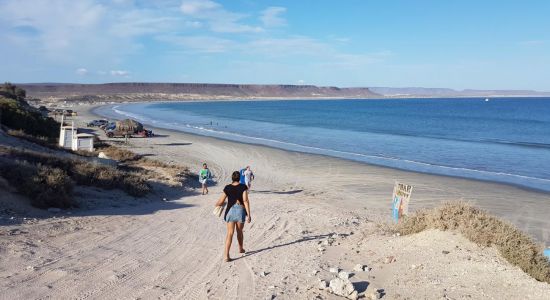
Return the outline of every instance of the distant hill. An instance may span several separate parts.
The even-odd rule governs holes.
[[[550,97],[550,92],[543,92],[527,90],[475,90],[471,89],[457,90],[446,88],[433,88],[411,87],[395,88],[391,87],[347,88],[307,85],[270,85],[236,84],[177,83],[136,83],[75,84],[71,83],[37,83],[17,84],[22,88],[26,90],[29,97],[41,99],[45,101],[74,101],[97,102],[114,101],[112,102],[134,101],[175,100],[198,99],[242,99],[265,98],[350,98],[354,99],[373,98],[439,97],[510,97],[514,96],[527,97]]]
[[[411,87],[396,88],[390,87],[371,87],[370,90],[386,97],[495,97],[499,96],[504,97],[520,96],[527,97],[537,97],[550,96],[550,92],[543,92],[528,90],[475,90],[473,89],[457,90],[446,88],[433,88]]]
[[[256,85],[181,83],[117,83],[95,84],[77,84],[42,83],[38,84],[17,84],[25,89],[30,97],[45,99],[86,100],[126,100],[130,98],[140,100],[165,98],[170,99],[213,98],[261,98],[265,97],[280,98],[369,98],[381,96],[366,88],[352,88],[322,87],[310,85]]]

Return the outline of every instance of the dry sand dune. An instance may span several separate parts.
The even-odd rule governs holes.
[[[162,135],[151,139],[132,139],[129,145],[134,151],[197,168],[203,160],[209,163],[217,184],[210,188],[210,195],[203,196],[193,193],[183,197],[166,194],[156,195],[169,200],[139,205],[82,211],[71,214],[61,213],[54,218],[0,227],[0,299],[343,299],[319,288],[319,280],[329,280],[335,276],[329,270],[336,267],[355,273],[351,278],[356,290],[367,295],[379,290],[385,299],[548,299],[550,285],[538,282],[507,262],[492,248],[482,248],[451,232],[428,231],[405,237],[387,235],[377,227],[378,221],[388,220],[391,189],[395,179],[414,184],[413,208],[433,205],[444,200],[461,198],[471,200],[507,218],[543,240],[548,241],[548,204],[548,195],[496,184],[404,172],[358,164],[324,157],[294,153],[159,130]],[[233,248],[232,256],[237,259],[229,263],[222,262],[222,249],[226,225],[212,214],[213,206],[231,172],[249,163],[257,175],[251,195],[252,223],[245,226],[245,247],[249,253],[241,258]],[[353,271],[355,264],[364,264],[372,269],[367,272]],[[521,208],[513,204],[522,201]],[[85,114],[82,121],[92,117]]]

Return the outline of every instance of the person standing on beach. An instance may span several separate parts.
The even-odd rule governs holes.
[[[240,180],[238,181],[242,184],[245,184],[245,176],[244,174],[246,170],[246,168],[244,168],[239,171],[240,175]]]
[[[244,172],[244,178],[245,184],[248,188],[250,191],[251,187],[251,183],[254,179],[254,174],[251,169],[250,166],[247,166]]]
[[[199,172],[199,182],[201,183],[202,187],[202,195],[208,194],[208,187],[207,185],[208,181],[211,177],[211,173],[206,163],[203,163],[203,167]]]
[[[226,186],[225,187],[222,194],[217,202],[215,206],[222,206],[226,199],[228,199],[228,201],[224,217],[227,227],[227,232],[224,251],[224,260],[227,262],[231,261],[229,254],[235,229],[237,232],[237,238],[239,246],[239,253],[244,254],[245,250],[243,246],[244,240],[243,232],[245,221],[250,224],[251,220],[250,208],[248,194],[248,189],[246,185],[240,183],[240,179],[241,175],[239,171],[234,171],[232,174],[232,183]]]

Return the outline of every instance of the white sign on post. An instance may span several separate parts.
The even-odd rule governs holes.
[[[396,181],[394,188],[392,198],[393,205],[392,206],[392,213],[394,221],[398,222],[400,218],[404,215],[408,214],[408,207],[413,187],[410,185],[403,184]]]

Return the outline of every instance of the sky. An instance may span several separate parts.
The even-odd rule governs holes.
[[[0,0],[0,80],[18,83],[57,82],[87,83],[124,82],[185,82],[263,84],[304,84],[347,87],[432,87],[462,89],[531,89],[550,92],[550,0],[457,1],[445,0],[289,0],[285,1],[209,0]]]

